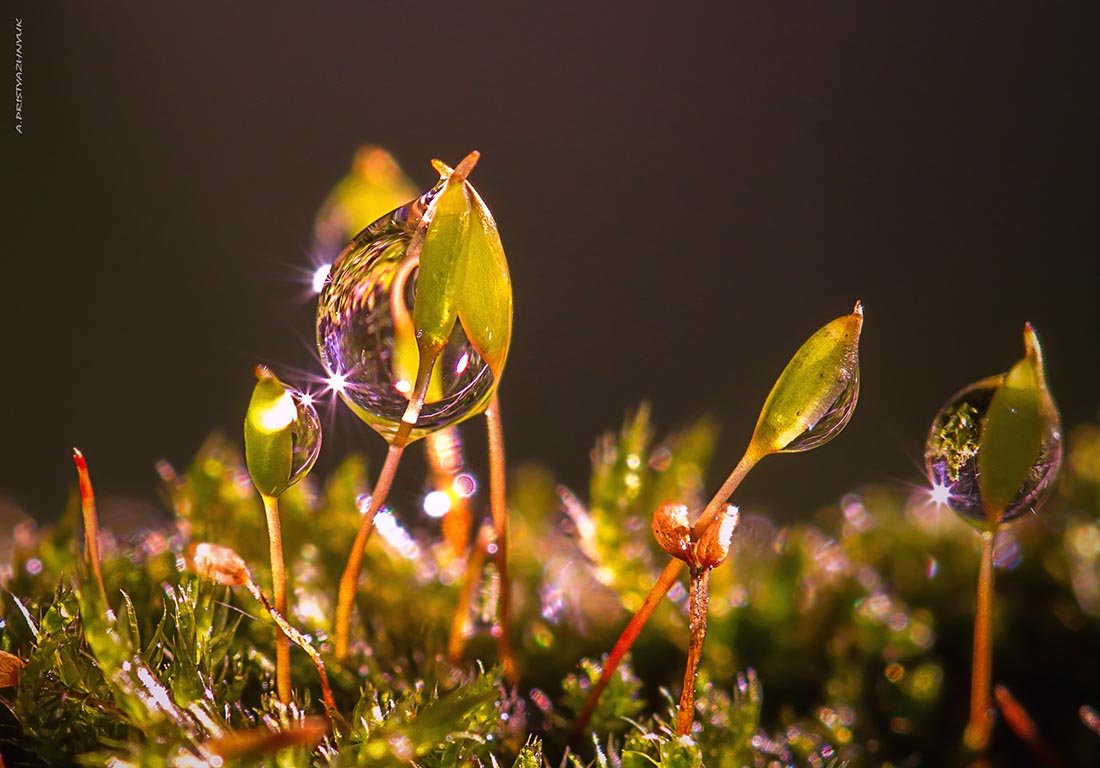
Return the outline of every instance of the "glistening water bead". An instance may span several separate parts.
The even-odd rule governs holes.
[[[389,441],[396,434],[414,384],[419,356],[412,321],[418,266],[418,246],[430,222],[432,201],[442,188],[442,181],[425,194],[374,222],[355,237],[334,263],[320,295],[317,318],[317,342],[322,362],[329,374],[343,376],[342,399],[364,421]],[[484,411],[492,395],[494,376],[465,334],[458,322],[435,367],[425,403],[409,438],[415,439]]]
[[[817,422],[786,446],[782,452],[787,453],[807,451],[818,447],[828,442],[841,432],[850,420],[857,404],[860,387],[860,380],[858,367],[844,369],[842,373],[847,379],[841,392]]]
[[[298,390],[287,386],[287,392],[293,401],[295,408],[295,416],[290,426],[292,437],[291,472],[288,485],[295,485],[313,466],[320,452],[322,430],[320,420],[311,398],[307,398]]]
[[[978,454],[981,431],[986,413],[1004,376],[995,376],[970,385],[954,395],[941,409],[934,420],[925,446],[925,463],[927,475],[934,488],[946,488],[947,504],[959,515],[983,528],[988,524],[978,477]],[[1062,441],[1060,421],[1055,410],[1046,420],[1038,456],[1015,498],[1005,509],[999,521],[1008,522],[1042,506],[1053,491],[1062,456]]]

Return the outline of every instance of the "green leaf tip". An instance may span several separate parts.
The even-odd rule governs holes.
[[[453,169],[436,159],[432,166],[441,174],[442,186],[432,203],[430,222],[424,234],[419,257],[419,272],[413,314],[413,320],[422,366],[432,363],[449,340],[456,322],[460,323],[468,339],[489,367],[498,383],[507,357],[511,338],[513,309],[511,283],[506,259],[496,223],[481,197],[467,179],[479,161],[480,153],[474,150]]]
[[[985,415],[978,447],[978,480],[988,521],[996,523],[1009,505],[1016,499],[1040,460],[1047,434],[1059,430],[1059,418],[1056,406],[1047,386],[1041,345],[1033,325],[1026,323],[1023,332],[1025,355],[1008,372],[995,392]]]
[[[281,382],[267,366],[258,365],[254,370],[257,380],[244,422],[246,465],[254,485],[263,496],[277,497],[307,474],[316,459],[319,450],[321,435],[319,419],[310,398]]]
[[[859,343],[864,315],[862,303],[857,300],[851,313],[834,320],[814,333],[797,351],[778,378],[762,408],[748,451],[758,458],[772,453],[805,451],[823,445],[842,431],[854,411],[859,392]]]

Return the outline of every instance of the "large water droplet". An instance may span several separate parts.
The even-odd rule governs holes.
[[[418,232],[430,224],[431,202],[442,187],[442,182],[417,199],[375,221],[354,238],[333,265],[319,299],[317,319],[317,342],[322,362],[329,374],[341,376],[344,384],[337,390],[350,409],[389,441],[396,434],[413,388],[419,356],[411,320],[417,273],[416,255],[408,252]],[[483,411],[493,394],[494,376],[466,336],[458,322],[435,367],[425,404],[409,437],[414,440]]]
[[[925,447],[925,463],[927,476],[935,489],[942,489],[948,505],[963,518],[983,528],[987,525],[986,514],[978,480],[978,450],[983,420],[1003,377],[995,376],[970,385],[954,395],[941,409],[934,419]],[[1037,459],[1012,503],[1005,508],[1001,522],[1008,522],[1041,507],[1050,496],[1062,457],[1061,422],[1055,412],[1048,419]]]
[[[786,446],[781,452],[786,453],[807,451],[818,447],[828,442],[841,432],[850,420],[857,404],[860,385],[858,367],[852,371],[846,386],[817,422]]]
[[[312,398],[293,388],[287,387],[287,391],[294,402],[296,414],[290,426],[292,438],[291,471],[288,486],[294,485],[312,468],[318,457],[321,445],[322,428],[318,413],[313,404]]]

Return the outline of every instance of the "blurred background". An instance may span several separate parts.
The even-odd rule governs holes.
[[[800,516],[868,480],[921,484],[922,441],[938,407],[963,384],[1007,368],[1020,356],[1022,323],[1033,321],[1046,345],[1050,380],[1068,426],[1098,417],[1099,63],[1094,8],[841,4],[783,9],[766,4],[482,4],[334,3],[289,9],[263,3],[208,4],[185,13],[135,2],[88,5],[16,2],[9,17],[23,20],[23,135],[16,134],[11,106],[4,144],[11,192],[5,210],[0,372],[0,497],[40,518],[55,516],[74,484],[70,447],[86,452],[99,493],[155,505],[158,458],[183,466],[215,427],[237,437],[259,360],[299,386],[320,369],[313,346],[310,245],[314,215],[329,189],[348,171],[356,147],[369,141],[387,147],[422,188],[435,181],[429,158],[455,162],[474,147],[483,153],[473,180],[500,222],[515,289],[515,335],[502,395],[510,459],[542,461],[583,494],[593,440],[645,398],[668,430],[708,412],[723,426],[712,488],[739,456],[775,376],[810,332],[864,300],[862,399],[849,429],[823,451],[765,461],[740,490],[738,500],[786,520]],[[354,449],[380,460],[384,443],[340,405],[326,434],[321,468]],[[422,472],[404,472],[394,502],[422,487]],[[483,459],[483,431],[465,428],[474,461]]]

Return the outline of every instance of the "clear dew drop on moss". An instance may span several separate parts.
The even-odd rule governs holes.
[[[323,364],[330,376],[337,376],[343,383],[337,390],[344,402],[364,421],[389,441],[395,436],[409,401],[419,357],[412,320],[417,274],[416,245],[430,221],[431,203],[442,187],[442,181],[425,194],[374,222],[353,239],[335,262],[320,294],[317,316],[317,344]],[[456,323],[449,341],[436,364],[428,394],[410,438],[415,440],[433,431],[457,423],[484,410],[494,390],[494,375],[465,335],[461,323]]]
[[[290,425],[292,436],[291,471],[288,485],[292,486],[305,476],[313,466],[320,453],[322,430],[318,413],[312,402],[312,398],[307,397],[297,389],[287,387],[287,391],[295,403],[296,417]]]
[[[860,386],[859,369],[857,367],[844,371],[849,377],[842,391],[817,422],[783,448],[782,453],[802,452],[816,448],[830,441],[842,431],[850,420],[857,404]]]
[[[933,487],[946,489],[945,496],[950,507],[966,520],[983,528],[988,524],[978,479],[978,451],[983,419],[1004,376],[994,376],[970,385],[954,395],[941,409],[933,421],[925,447],[926,474]],[[1005,508],[1000,522],[1009,522],[1042,507],[1053,491],[1063,452],[1060,420],[1055,412],[1048,418],[1038,457],[1012,503]]]

